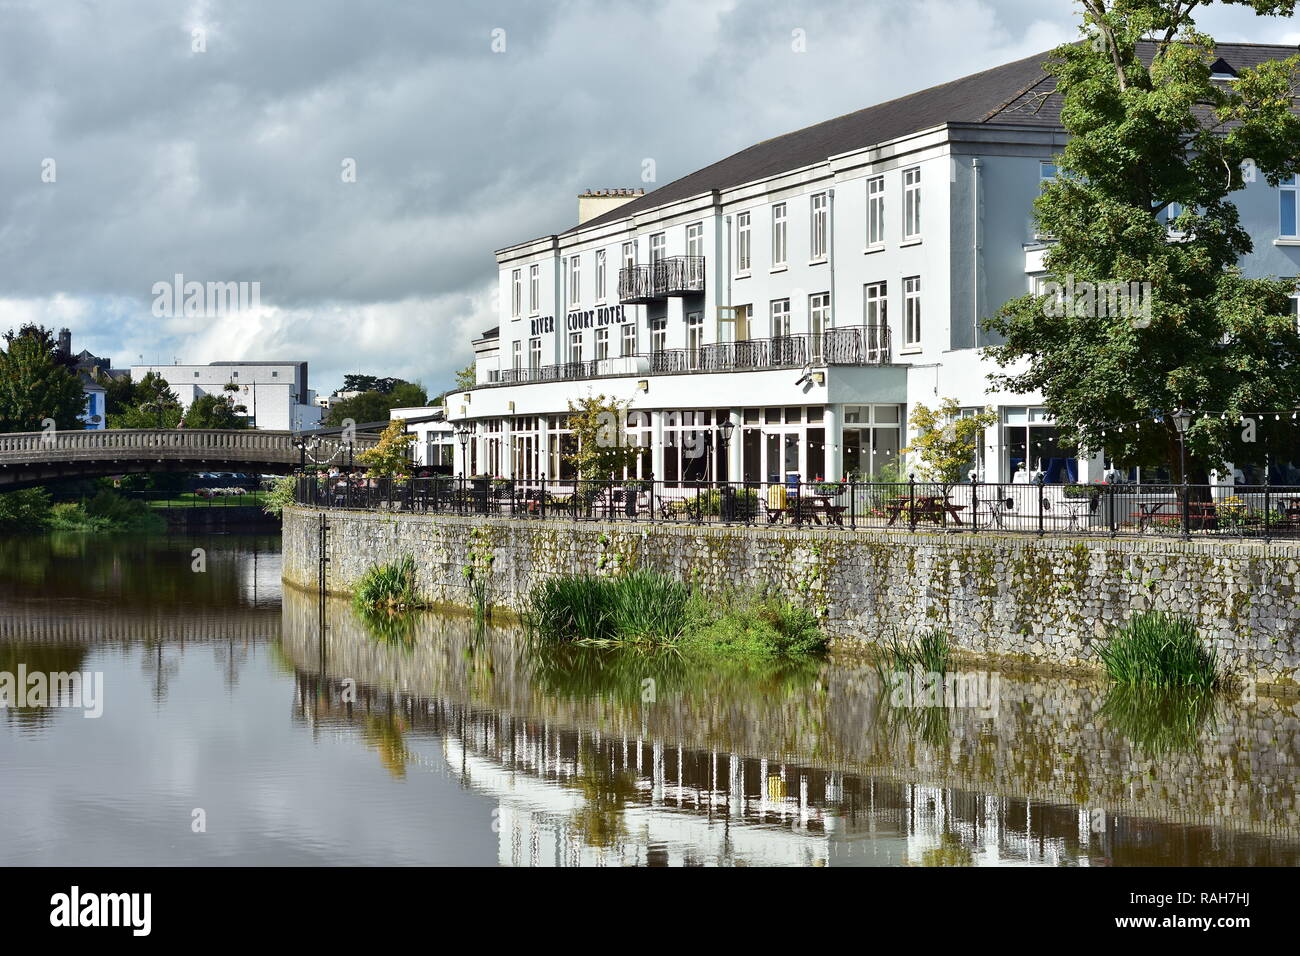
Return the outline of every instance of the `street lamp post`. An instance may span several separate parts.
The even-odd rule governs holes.
[[[1180,451],[1180,470],[1182,489],[1182,523],[1183,537],[1187,539],[1190,535],[1189,521],[1190,513],[1185,447],[1186,434],[1191,424],[1193,413],[1181,406],[1171,415],[1178,435]]]
[[[734,501],[734,489],[731,484],[731,478],[729,466],[728,448],[735,426],[729,417],[719,424],[718,433],[722,451],[723,460],[728,463],[728,470],[727,479],[720,490],[720,517],[723,522],[732,522],[735,516]]]

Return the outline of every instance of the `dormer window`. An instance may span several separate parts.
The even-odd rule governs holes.
[[[1218,58],[1210,67],[1212,80],[1231,81],[1238,79],[1238,74],[1236,70],[1222,58]]]

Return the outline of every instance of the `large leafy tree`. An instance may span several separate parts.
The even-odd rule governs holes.
[[[228,394],[205,394],[196,398],[185,412],[181,426],[188,429],[244,429],[249,427],[247,419],[241,412],[242,406],[237,406]]]
[[[1295,282],[1244,278],[1237,264],[1253,247],[1230,196],[1256,177],[1274,185],[1300,168],[1300,120],[1295,113],[1300,56],[1243,69],[1233,82],[1213,78],[1214,40],[1196,29],[1192,12],[1210,4],[1199,0],[1082,0],[1084,41],[1057,48],[1046,66],[1063,98],[1061,120],[1070,137],[1058,160],[1059,176],[1034,203],[1039,228],[1056,239],[1046,256],[1047,271],[1060,283],[1150,283],[1149,312],[1096,316],[1100,302],[1028,295],[1010,301],[985,326],[1004,338],[989,353],[1005,370],[993,376],[995,385],[1017,392],[1039,391],[1069,440],[1087,449],[1105,448],[1120,464],[1169,465],[1180,479],[1178,434],[1170,411],[1182,407],[1201,411],[1186,439],[1190,478],[1199,481],[1226,462],[1256,462],[1294,445],[1296,424],[1287,416],[1242,429],[1243,413],[1300,407],[1300,343],[1287,300]],[[1291,15],[1295,1],[1236,0],[1261,14]]]
[[[182,408],[178,397],[163,377],[150,371],[138,382],[132,382],[129,378],[113,379],[103,376],[100,381],[108,391],[108,424],[110,428],[175,428],[181,423]]]
[[[424,388],[418,384],[399,381],[386,391],[374,390],[366,391],[356,396],[334,402],[331,406],[325,420],[326,426],[339,427],[348,419],[356,423],[381,421],[388,418],[391,409],[396,408],[422,407],[428,404],[427,395]]]
[[[4,334],[5,347],[0,350],[0,432],[39,431],[46,419],[52,419],[60,429],[80,429],[85,426],[77,419],[86,409],[86,397],[78,377],[70,365],[67,357],[60,353],[50,332],[37,325],[27,325]]]
[[[374,446],[358,454],[356,460],[367,467],[367,477],[403,478],[409,475],[413,466],[411,458],[410,446],[416,439],[416,435],[407,432],[405,420],[395,418],[386,427]]]

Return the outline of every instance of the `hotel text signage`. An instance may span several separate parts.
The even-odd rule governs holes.
[[[566,329],[571,330],[603,326],[622,322],[625,318],[623,305],[615,305],[589,310],[575,311],[568,313],[566,320]]]

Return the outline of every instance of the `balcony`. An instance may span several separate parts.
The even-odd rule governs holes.
[[[499,381],[503,384],[561,381],[621,375],[648,375],[705,372],[753,371],[821,365],[865,366],[886,365],[891,362],[889,327],[881,325],[864,325],[833,329],[823,333],[803,333],[767,339],[751,339],[728,343],[715,343],[692,349],[671,349],[631,356],[605,358],[528,368],[502,370]]]
[[[702,256],[673,256],[648,264],[629,266],[619,270],[619,300],[621,304],[644,304],[663,300],[668,297],[701,294],[705,289],[706,258]]]

